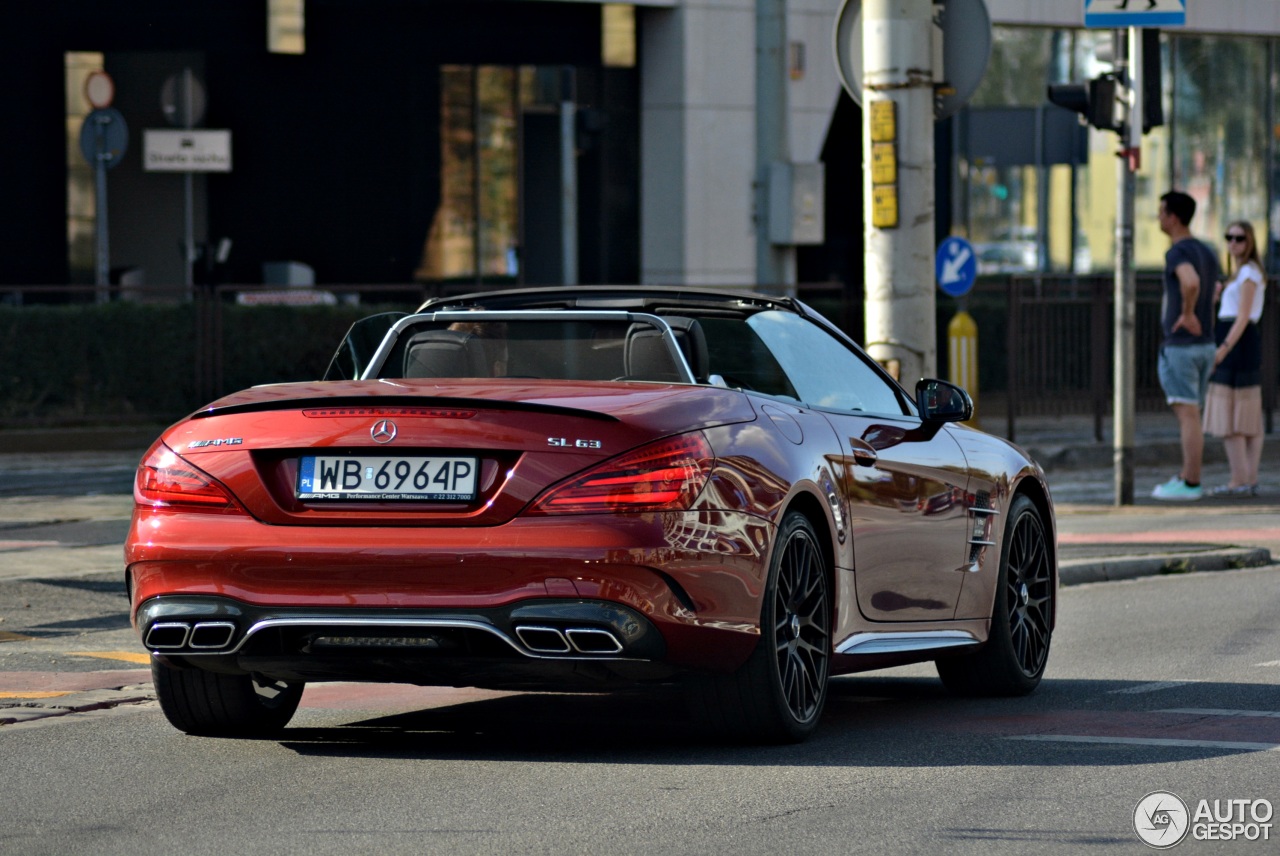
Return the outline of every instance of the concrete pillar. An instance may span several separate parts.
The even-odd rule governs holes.
[[[864,206],[866,261],[866,343],[868,352],[912,390],[917,379],[936,374],[936,330],[934,265],[935,224],[933,82],[932,78],[933,0],[864,0],[862,7],[863,35],[863,92]],[[893,155],[896,159],[896,216],[890,224],[873,210],[878,198],[887,206],[884,184],[878,197],[873,189],[873,116],[893,116]],[[877,102],[889,102],[892,106],[878,111],[872,106]],[[876,136],[884,146],[883,124]]]

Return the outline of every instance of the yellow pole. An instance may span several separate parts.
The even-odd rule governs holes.
[[[974,416],[967,424],[978,426],[978,333],[976,322],[965,310],[960,309],[948,324],[949,370],[949,380],[967,390],[974,402]]]

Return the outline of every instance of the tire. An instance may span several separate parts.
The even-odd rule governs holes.
[[[945,686],[953,694],[971,696],[1012,696],[1029,694],[1038,686],[1045,670],[1050,646],[1056,593],[1051,566],[1050,552],[1043,523],[1035,506],[1025,495],[1014,498],[1007,520],[988,642],[974,652],[936,660],[937,670]]]
[[[276,681],[257,675],[236,675],[215,673],[195,668],[175,668],[152,658],[153,681],[162,711],[175,728],[192,735],[252,737],[270,735],[284,728],[297,709],[305,684]]]
[[[777,534],[762,606],[760,639],[749,660],[732,675],[699,676],[688,688],[697,721],[715,732],[737,740],[767,743],[796,743],[805,740],[816,728],[826,700],[829,684],[831,619],[830,584],[824,554],[812,524],[801,514],[793,511],[785,517]]]

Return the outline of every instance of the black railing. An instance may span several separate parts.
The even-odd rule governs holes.
[[[169,308],[141,322],[169,325],[168,349],[157,353],[132,341],[109,348],[67,348],[57,365],[26,353],[23,372],[50,375],[17,379],[15,365],[6,366],[13,378],[0,378],[0,391],[9,390],[10,407],[0,410],[0,424],[7,426],[67,421],[167,418],[247,384],[318,376],[347,323],[377,306],[413,309],[427,298],[475,290],[474,284],[324,284],[315,289],[359,306],[339,306],[322,316],[311,315],[296,323],[325,325],[305,337],[308,344],[269,325],[295,323],[288,313],[260,313],[237,305],[237,297],[284,291],[304,295],[308,290],[266,286],[223,285],[215,288],[52,286],[0,287],[0,306],[91,304],[104,297],[111,304],[151,304]],[[1004,409],[1007,437],[1015,439],[1019,416],[1092,416],[1095,439],[1102,442],[1104,424],[1112,409],[1112,276],[1035,276],[983,277],[964,301],[979,326],[979,410],[994,416]],[[1138,277],[1135,328],[1135,408],[1143,412],[1162,411],[1165,405],[1155,372],[1159,340],[1160,282],[1158,276]],[[863,340],[863,297],[839,283],[806,283],[794,287],[796,294],[859,341]],[[1280,289],[1274,279],[1267,286],[1267,308],[1263,316],[1263,403],[1267,432],[1272,432],[1280,357]],[[11,347],[41,350],[62,336],[80,335],[72,321],[46,320],[58,333],[0,342],[0,353]],[[947,377],[947,322],[957,306],[954,300],[938,298],[938,375]],[[122,333],[111,324],[131,319],[108,314],[92,336],[105,342],[112,336],[152,336],[148,328]],[[132,379],[127,389],[101,389],[111,375]]]
[[[1006,289],[1006,437],[1016,439],[1016,419],[1021,415],[1055,416],[1086,415],[1093,417],[1095,441],[1102,442],[1104,419],[1113,409],[1114,282],[1112,276],[1036,276],[1011,276]],[[1136,280],[1134,347],[1134,407],[1139,412],[1160,412],[1167,406],[1157,378],[1162,287],[1159,275],[1142,275]],[[1263,342],[1263,405],[1267,433],[1272,432],[1277,383],[1277,343],[1280,339],[1279,309],[1274,308],[1279,284],[1273,279],[1267,283],[1267,299],[1261,327]]]

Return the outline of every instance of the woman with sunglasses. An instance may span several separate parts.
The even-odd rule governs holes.
[[[1228,280],[1219,286],[1220,305],[1216,327],[1218,345],[1215,356],[1215,369],[1210,379],[1204,415],[1205,434],[1222,437],[1231,472],[1230,483],[1209,491],[1212,496],[1256,496],[1258,489],[1258,471],[1263,442],[1263,426],[1261,402],[1261,340],[1258,323],[1262,315],[1266,281],[1259,258],[1254,229],[1249,222],[1236,221],[1229,224],[1225,236],[1230,259]]]

